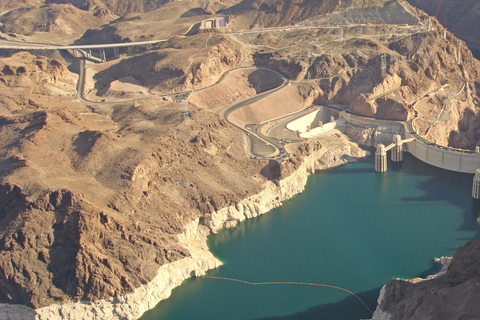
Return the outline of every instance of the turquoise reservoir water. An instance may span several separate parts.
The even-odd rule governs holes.
[[[209,245],[214,254],[224,262],[223,266],[207,274],[212,276],[238,279],[253,282],[292,281],[325,284],[343,287],[357,294],[374,310],[380,287],[393,277],[410,278],[431,274],[439,270],[432,258],[451,254],[468,240],[479,237],[479,227],[475,222],[480,208],[477,202],[471,199],[471,187],[473,175],[453,173],[429,166],[406,154],[402,164],[389,163],[388,173],[374,173],[372,157],[353,164],[321,172],[309,178],[306,191],[285,202],[283,206],[257,218],[243,222],[237,228],[224,230],[209,238]],[[195,277],[186,281],[172,292],[172,296],[144,315],[141,320],[218,320],[249,320],[362,319],[372,317],[369,312],[357,299],[342,291],[323,287],[295,285],[250,285],[222,280]]]

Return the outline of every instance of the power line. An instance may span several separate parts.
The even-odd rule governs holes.
[[[443,0],[440,0],[440,2],[437,8],[435,15],[436,18],[437,16],[439,11],[442,4]]]
[[[184,111],[183,115],[185,124],[188,125],[190,124],[190,114],[188,110],[188,101],[187,103],[184,99],[183,103]]]

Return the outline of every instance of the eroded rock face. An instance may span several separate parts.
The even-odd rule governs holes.
[[[65,65],[56,59],[38,56],[25,52],[19,52],[7,58],[0,59],[0,87],[3,93],[0,99],[9,108],[15,109],[15,105],[24,104],[27,96],[30,100],[30,105],[35,105],[35,95],[72,96],[75,92],[75,81]]]
[[[3,117],[2,132],[14,139],[3,143],[2,151],[10,155],[2,164],[2,198],[0,212],[2,231],[0,241],[2,245],[1,281],[4,291],[0,298],[2,303],[19,303],[36,308],[69,300],[93,300],[123,295],[152,280],[160,266],[190,256],[189,251],[180,245],[176,239],[187,223],[205,213],[225,207],[259,190],[264,179],[244,154],[241,138],[233,129],[211,114],[198,115],[198,130],[169,132],[155,142],[130,144],[131,134],[115,136],[99,128],[82,130],[80,115],[70,111],[77,123],[62,119],[57,110],[34,113],[30,118],[20,118],[14,115]],[[56,174],[49,174],[52,164]],[[88,126],[88,120],[82,123]]]
[[[0,279],[2,303],[20,303],[40,310],[42,319],[51,319],[59,314],[72,315],[82,307],[82,317],[134,317],[151,307],[184,279],[219,265],[203,245],[206,235],[267,211],[302,190],[308,174],[320,169],[344,163],[364,153],[339,133],[324,141],[316,140],[290,147],[291,157],[282,163],[249,160],[245,154],[243,137],[210,111],[241,97],[252,95],[277,85],[277,78],[265,82],[252,78],[244,81],[245,93],[217,97],[214,106],[205,106],[209,101],[198,102],[189,110],[191,123],[183,123],[184,106],[157,99],[121,103],[112,107],[106,104],[84,106],[74,99],[75,90],[72,76],[59,60],[19,53],[0,60],[2,99],[0,106]],[[310,102],[346,105],[360,113],[390,119],[409,119],[418,110],[417,126],[426,137],[440,137],[445,144],[468,146],[476,141],[477,123],[471,120],[477,113],[480,68],[462,44],[463,65],[458,66],[455,56],[458,45],[450,33],[445,41],[441,29],[388,42],[369,39],[354,39],[342,51],[324,52],[316,56],[304,57],[303,39],[317,41],[317,33],[303,35],[301,39],[269,35],[243,42],[216,33],[172,38],[186,30],[194,16],[208,15],[193,2],[185,2],[186,10],[170,4],[166,16],[180,25],[164,33],[159,28],[145,37],[161,36],[170,40],[150,48],[144,48],[105,67],[95,75],[96,85],[106,87],[115,80],[131,75],[154,93],[169,93],[206,87],[216,82],[224,72],[248,63],[273,67],[282,71],[296,84],[286,89],[297,97],[294,108]],[[239,24],[265,26],[296,23],[319,14],[342,10],[345,19],[368,18],[372,12],[391,4],[417,22],[415,16],[395,1],[367,1],[375,9],[354,14],[365,2],[334,1],[254,2],[251,7],[240,4],[231,10]],[[153,12],[144,20],[144,15],[132,15],[105,27],[92,38],[85,36],[84,41],[125,41],[143,39],[143,32],[131,27],[139,21],[154,21],[158,12]],[[391,128],[351,128],[348,135],[368,144],[390,139]],[[434,107],[444,102],[446,85],[455,93],[457,99],[448,122],[433,125],[430,114],[440,114]],[[380,76],[380,54],[387,54],[388,65],[386,78]],[[131,2],[115,2],[124,10],[134,10]],[[98,2],[86,1],[84,10],[94,10]],[[64,26],[57,18],[46,31]],[[96,308],[115,311],[109,315],[95,313]],[[207,11],[224,5],[209,2]],[[103,8],[96,16],[109,16]]]
[[[479,279],[480,261],[479,256],[480,240],[468,241],[465,246],[459,248],[455,254],[446,272],[432,279],[422,280],[417,279],[411,280],[401,280],[393,279],[385,285],[376,311],[373,320],[388,319],[476,319],[480,318],[480,307],[477,302],[480,292]]]

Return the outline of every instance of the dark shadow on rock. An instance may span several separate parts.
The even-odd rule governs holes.
[[[79,248],[79,239],[78,226],[79,214],[75,212],[69,215],[57,214],[56,221],[54,225],[54,241],[49,253],[50,253],[50,262],[48,268],[52,275],[52,283],[66,294],[72,297],[76,296],[77,281],[76,278],[76,265],[75,261]]]
[[[20,158],[16,156],[12,156],[5,159],[1,160],[0,161],[0,176],[4,177],[8,176],[18,169],[21,168],[26,167],[26,160]],[[3,200],[2,198],[0,202]],[[0,205],[0,209],[1,211],[1,207]]]
[[[255,89],[257,94],[273,89],[280,86],[283,82],[283,81],[278,74],[270,70],[266,69],[258,69],[248,75],[248,81]]]
[[[42,111],[38,111],[40,112],[34,112],[31,117],[32,118],[28,119],[29,122],[20,132],[24,138],[31,134],[41,130],[42,129],[43,129],[46,124],[46,120],[47,116],[46,112]],[[30,100],[29,103],[31,104]]]
[[[19,121],[21,127],[22,126],[21,130],[17,131],[17,135],[6,144],[2,149],[7,150],[10,148],[18,148],[19,143],[32,136],[37,132],[41,130],[45,127],[46,123],[47,115],[45,111],[36,111],[22,117],[16,117]],[[5,125],[15,124],[16,121],[12,120],[12,118],[8,118],[0,117],[0,129]],[[37,106],[35,102],[29,99],[27,103],[33,106]]]
[[[27,202],[25,194],[23,194],[21,189],[17,186],[6,183],[7,184],[0,185],[0,224],[3,228],[7,226],[13,221],[23,212],[27,211]],[[4,238],[2,237],[0,240],[0,250],[4,250],[3,242]],[[7,159],[1,162],[8,161]]]
[[[209,15],[206,11],[199,7],[198,8],[194,8],[187,11],[181,15],[182,18],[189,17],[201,16],[203,15],[207,16]]]
[[[255,2],[255,0],[243,0],[237,4],[228,8],[224,10],[221,10],[217,13],[221,14],[234,15],[232,14],[239,15],[247,11],[252,9],[252,6]]]
[[[126,39],[122,39],[117,33],[117,28],[114,26],[106,26],[99,29],[91,29],[87,30],[81,38],[75,41],[74,41],[73,45],[96,44],[118,43],[125,42]]]
[[[267,165],[259,171],[265,177],[271,181],[279,180],[281,175],[280,165],[277,161],[273,160],[269,160]]]
[[[58,191],[50,194],[50,202],[55,206],[55,220],[53,226],[53,231],[54,239],[49,251],[50,259],[48,266],[48,270],[52,273],[52,283],[66,294],[72,297],[77,295],[76,263],[75,262],[80,246],[79,242],[80,238],[79,226],[80,214],[73,206],[73,196],[70,192]]]
[[[80,74],[80,59],[77,59],[73,61],[67,68],[70,72],[77,74]]]
[[[269,317],[253,319],[251,320],[346,320],[369,319],[373,316],[360,301],[353,296],[350,296],[337,303],[322,305],[310,308],[306,310],[292,315],[275,317]],[[377,299],[381,288],[378,288],[357,294],[360,299],[365,302],[365,303],[372,312],[375,310],[377,303]]]
[[[154,83],[161,83],[172,82],[172,86],[180,85],[186,76],[183,70],[168,66],[165,66],[160,69],[157,69],[156,64],[168,56],[166,54],[155,51],[140,56],[136,56],[125,59],[110,67],[95,74],[94,79],[96,80],[95,89],[101,90],[108,88],[112,81],[124,78],[125,77],[134,77],[141,85],[146,85]]]
[[[74,141],[73,144],[74,148],[73,149],[80,157],[84,157],[89,154],[95,143],[101,136],[101,133],[97,131],[85,130],[87,131],[80,132],[77,137]]]
[[[273,54],[269,53],[256,53],[252,55],[252,56],[254,63],[254,65],[259,66],[267,66],[270,60],[273,56]]]

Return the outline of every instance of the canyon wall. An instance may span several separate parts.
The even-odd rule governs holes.
[[[83,301],[55,304],[35,310],[21,305],[0,304],[0,318],[24,320],[37,319],[41,320],[46,319],[50,320],[70,318],[75,319],[136,319],[147,310],[152,308],[160,301],[167,298],[170,294],[172,289],[180,285],[182,281],[190,277],[203,275],[207,270],[218,267],[221,263],[209,252],[206,241],[208,235],[216,232],[220,229],[233,227],[243,220],[261,215],[281,205],[282,202],[303,191],[309,175],[316,171],[344,164],[357,158],[365,156],[366,152],[358,147],[355,143],[350,142],[347,137],[339,132],[335,132],[326,136],[303,143],[297,146],[291,158],[281,164],[272,163],[270,170],[279,172],[273,180],[265,182],[262,190],[258,193],[239,201],[232,205],[207,213],[186,225],[182,234],[178,235],[178,243],[190,252],[189,256],[161,266],[156,275],[148,284],[136,288],[133,292],[120,297],[90,301]]]
[[[430,319],[447,319],[451,320],[470,319],[478,319],[480,315],[480,306],[477,299],[480,294],[479,277],[479,260],[480,240],[471,240],[458,249],[451,260],[447,258],[441,258],[440,261],[444,266],[439,273],[426,279],[417,278],[410,280],[392,279],[382,288],[378,302],[378,306],[371,320],[407,319],[411,320]]]

